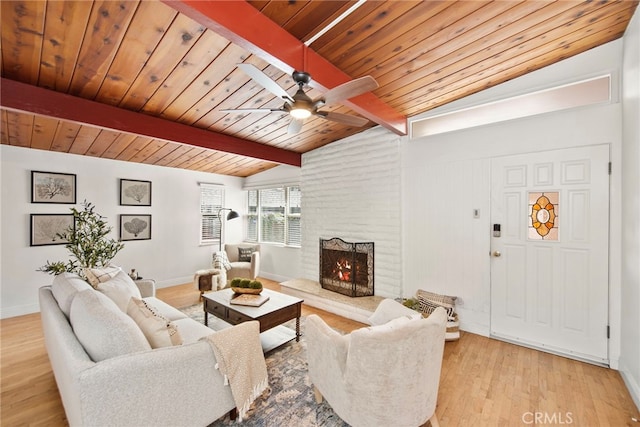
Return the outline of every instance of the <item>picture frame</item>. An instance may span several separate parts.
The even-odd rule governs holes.
[[[58,236],[66,231],[69,227],[75,227],[74,214],[30,214],[30,246],[64,245],[69,241]]]
[[[76,204],[76,175],[74,174],[51,172],[37,171],[31,170],[31,203]]]
[[[124,179],[120,179],[120,200],[119,204],[122,206],[151,206],[152,186],[151,181],[138,180]]]
[[[120,225],[120,241],[141,240],[147,240],[151,239],[151,215],[147,214],[137,215],[139,214],[121,214],[119,223]]]

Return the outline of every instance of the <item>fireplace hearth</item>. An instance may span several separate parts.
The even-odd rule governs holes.
[[[322,288],[352,297],[374,296],[374,242],[356,243],[350,243],[338,238],[331,239],[320,239],[320,249],[319,254],[320,260],[320,283]]]

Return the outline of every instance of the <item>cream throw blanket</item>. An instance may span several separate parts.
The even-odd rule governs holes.
[[[259,321],[249,321],[237,325],[232,328],[227,328],[202,338],[210,343],[214,352],[217,362],[216,367],[225,376],[225,384],[229,384],[239,415],[240,423],[253,402],[268,386],[268,378],[266,364],[259,337]]]
[[[222,270],[220,269],[230,270],[232,267],[227,255],[225,251],[221,251],[214,253],[212,263],[213,268]]]

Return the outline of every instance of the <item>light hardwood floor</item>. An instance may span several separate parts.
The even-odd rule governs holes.
[[[618,372],[479,336],[463,332],[460,341],[446,343],[436,412],[441,426],[504,426],[533,425],[537,417],[537,425],[618,426],[640,427],[632,418],[640,416]],[[39,313],[0,320],[1,426],[67,426],[64,412],[44,346]],[[178,308],[192,305],[199,302],[199,294],[190,283],[158,290],[158,297]],[[318,313],[331,327],[348,332],[364,325],[311,307],[303,306],[303,315]],[[278,291],[279,284],[263,279],[267,287]]]

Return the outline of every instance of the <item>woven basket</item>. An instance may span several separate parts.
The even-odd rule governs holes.
[[[459,325],[459,321],[458,316],[456,313],[454,316],[449,318],[446,328],[445,339],[447,341],[455,341],[460,338]]]
[[[437,303],[446,307],[452,307],[455,305],[455,301],[458,297],[434,293],[425,290],[419,289],[416,293],[417,297],[421,296],[433,302]]]

